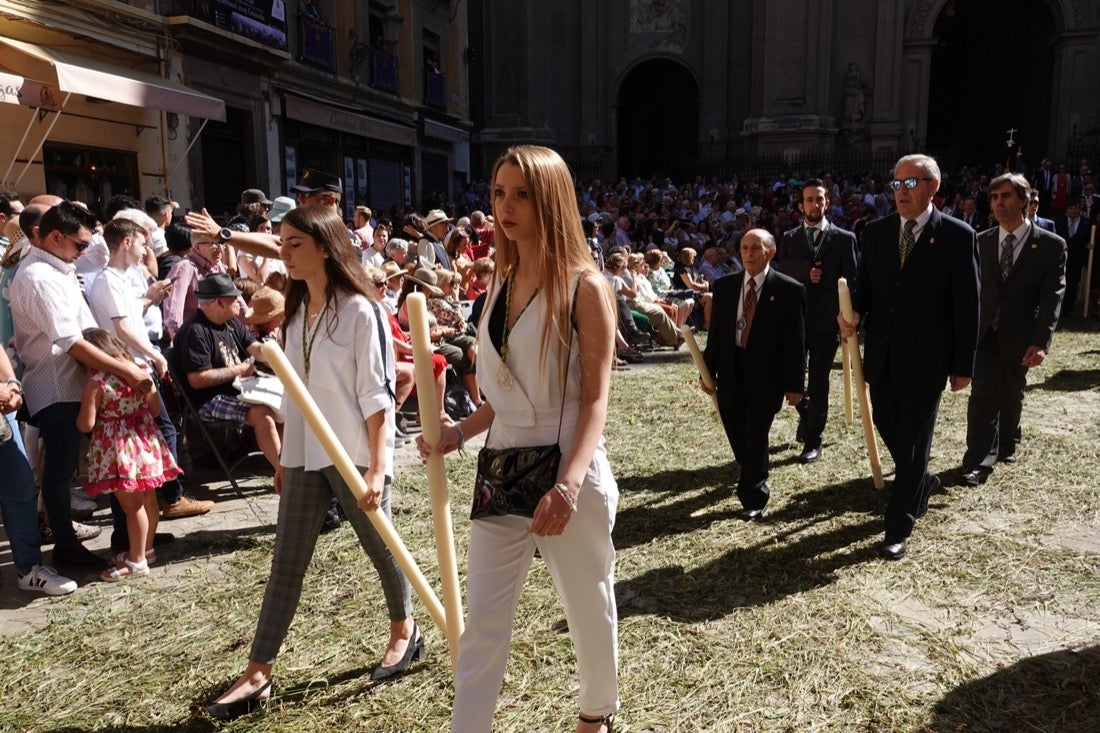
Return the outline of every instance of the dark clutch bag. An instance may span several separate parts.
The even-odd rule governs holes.
[[[561,452],[558,443],[548,445],[497,449],[482,448],[479,452],[472,507],[470,517],[474,519],[513,514],[532,518],[539,500],[556,483],[561,457]]]

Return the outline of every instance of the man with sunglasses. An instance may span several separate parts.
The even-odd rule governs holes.
[[[153,387],[151,377],[133,362],[124,362],[110,357],[81,337],[83,329],[97,326],[76,277],[74,264],[91,243],[93,220],[85,210],[67,201],[46,210],[38,224],[36,247],[29,249],[10,287],[16,347],[25,367],[22,387],[29,412],[39,428],[47,456],[42,479],[42,497],[55,538],[53,561],[62,565],[102,567],[105,561],[84,548],[76,538],[71,521],[70,481],[77,467],[80,436],[75,424],[88,367],[115,374],[143,395]]]
[[[864,372],[870,391],[874,422],[893,459],[896,473],[885,517],[885,538],[878,551],[887,560],[899,560],[906,552],[906,543],[916,520],[926,512],[929,497],[940,485],[940,479],[928,472],[928,462],[940,399],[946,382],[955,392],[968,386],[973,376],[979,316],[979,261],[975,231],[961,221],[941,214],[931,203],[942,181],[937,161],[927,155],[908,155],[898,160],[890,186],[894,191],[896,213],[866,224],[854,306],[855,314],[851,324],[837,315],[842,337],[852,336],[862,322],[865,334]]]

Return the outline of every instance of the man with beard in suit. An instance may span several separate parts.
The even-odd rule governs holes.
[[[982,285],[975,371],[967,414],[967,448],[963,460],[963,484],[974,487],[989,476],[997,460],[1008,461],[1014,454],[1028,368],[1042,364],[1051,343],[1065,289],[1066,245],[1062,238],[1038,227],[1024,216],[1031,190],[1024,176],[1009,174],[997,177],[990,185],[991,206],[999,226],[981,233],[978,238]]]
[[[800,208],[804,215],[804,226],[797,226],[784,233],[777,245],[774,263],[777,269],[801,282],[806,289],[805,339],[808,352],[808,378],[807,399],[800,403],[798,438],[804,444],[799,458],[802,463],[812,463],[820,457],[824,431],[828,415],[829,379],[838,344],[837,316],[839,309],[837,281],[843,276],[855,290],[857,270],[855,235],[830,223],[823,215],[829,206],[829,197],[823,182],[818,179],[807,179],[802,186]]]
[[[942,181],[937,161],[926,155],[907,155],[897,162],[891,183],[898,212],[866,225],[852,323],[838,317],[842,337],[851,336],[863,322],[866,336],[864,372],[870,391],[874,422],[893,459],[896,473],[885,515],[885,535],[879,554],[889,561],[903,558],[915,521],[926,513],[928,498],[941,484],[927,469],[939,403],[946,382],[954,392],[969,386],[973,372],[977,338],[979,291],[978,255],[974,230],[955,218],[942,215],[931,203]]]
[[[775,240],[766,229],[751,229],[742,237],[740,247],[744,271],[718,278],[714,284],[710,327],[704,357],[707,367],[715,381],[720,417],[741,471],[736,491],[743,508],[740,516],[747,521],[761,520],[770,493],[766,482],[769,474],[768,439],[771,425],[785,398],[789,404],[796,406],[802,400],[804,385],[804,338],[805,288],[798,282],[768,266],[776,249]],[[700,382],[704,391],[711,391]]]

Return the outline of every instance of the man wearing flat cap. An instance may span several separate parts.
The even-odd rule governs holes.
[[[201,280],[197,286],[198,310],[184,322],[175,338],[171,361],[176,373],[182,376],[180,385],[203,419],[235,421],[239,425],[249,424],[254,429],[258,446],[273,467],[277,467],[281,447],[274,412],[269,406],[243,403],[234,382],[237,378],[251,375],[255,371],[252,359],[262,358],[259,342],[248,332],[239,319],[241,293],[227,273],[215,273]]]
[[[425,228],[424,233],[417,246],[418,264],[429,268],[437,266],[447,270],[451,270],[451,264],[442,241],[448,230],[448,225],[452,220],[442,210],[434,209],[429,212],[425,219]]]

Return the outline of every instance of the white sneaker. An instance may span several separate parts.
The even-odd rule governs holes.
[[[19,574],[18,585],[21,590],[30,591],[40,591],[52,596],[60,596],[74,592],[78,586],[76,582],[57,573],[53,568],[41,565],[34,565],[30,572],[25,575]]]

